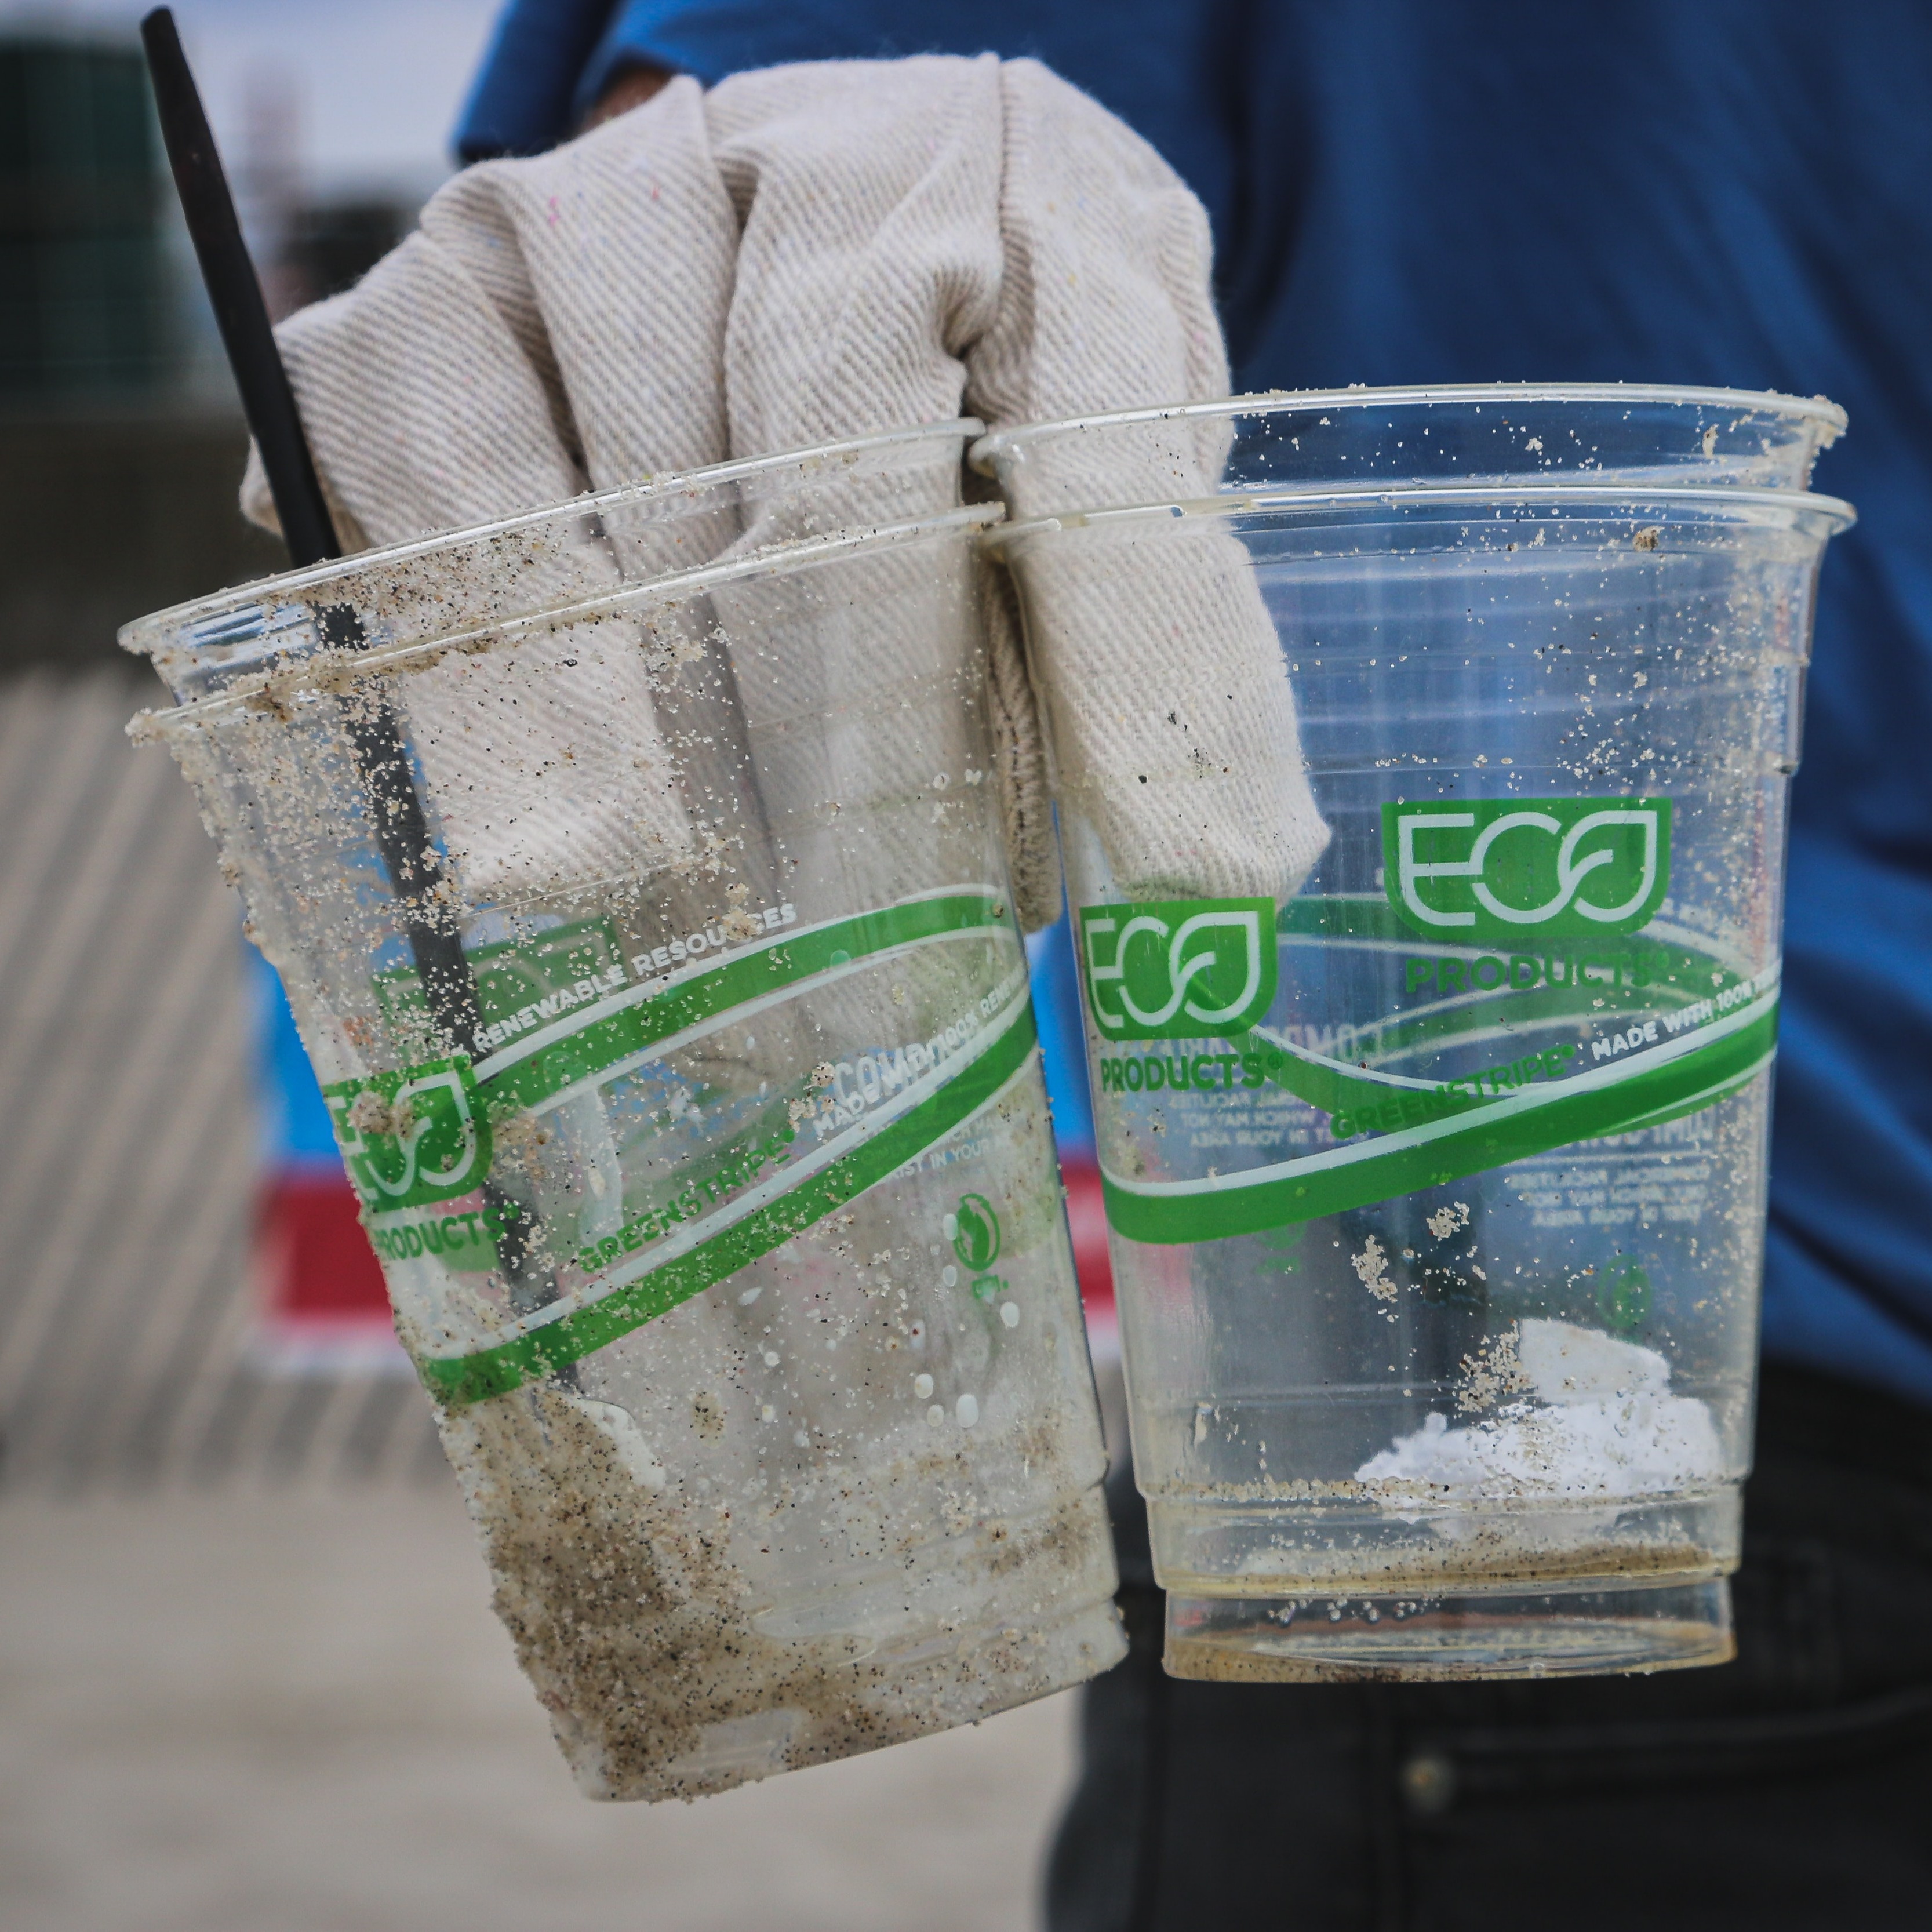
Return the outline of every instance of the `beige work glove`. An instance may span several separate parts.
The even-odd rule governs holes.
[[[1222,396],[1229,377],[1210,292],[1210,235],[1200,205],[1158,154],[1124,124],[1037,63],[988,56],[794,65],[735,76],[707,92],[688,78],[552,154],[472,167],[430,201],[415,233],[352,291],[296,316],[278,332],[317,461],[349,540],[386,544],[657,474],[970,413],[996,428],[1102,410]],[[1098,829],[1118,883],[1136,896],[1292,894],[1326,842],[1303,772],[1292,704],[1276,640],[1238,545],[1225,538],[1171,565],[1160,547],[1090,583],[1076,566],[1033,580],[1035,660],[1028,670],[1004,583],[988,599],[998,782],[1021,914],[1034,928],[1058,915],[1059,895],[1038,719],[1041,699],[1054,722],[1058,782]],[[408,680],[409,718],[467,898],[638,867],[640,846],[676,866],[694,849],[655,711],[646,660],[609,627],[533,648],[579,660],[572,717],[521,718],[512,672],[485,654]],[[907,633],[852,624],[777,652],[769,687],[739,676],[748,722],[831,704],[882,665],[903,673]],[[663,566],[641,553],[559,566],[560,596]],[[718,606],[726,632],[772,616],[749,590]],[[717,532],[720,548],[787,536],[777,523]],[[252,461],[244,508],[271,523],[266,488]],[[1135,478],[1097,479],[1106,500],[1135,500]],[[1199,494],[1214,488],[1222,451],[1202,448]],[[566,722],[574,748],[566,764],[544,740]],[[847,514],[866,520],[865,488],[854,484]],[[1146,487],[1163,501],[1174,489],[1171,469]]]

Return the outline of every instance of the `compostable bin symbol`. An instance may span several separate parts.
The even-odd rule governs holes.
[[[1651,1285],[1648,1271],[1634,1261],[1622,1260],[1612,1264],[1598,1291],[1598,1305],[1608,1328],[1615,1332],[1626,1333],[1642,1326],[1648,1313],[1651,1298]]]
[[[951,1240],[955,1252],[963,1267],[976,1274],[989,1268],[1000,1252],[1002,1244],[1001,1230],[997,1213],[983,1196],[971,1192],[962,1198],[954,1216]]]

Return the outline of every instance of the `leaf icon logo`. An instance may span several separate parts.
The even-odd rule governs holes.
[[[951,1236],[953,1249],[962,1265],[974,1274],[980,1273],[990,1268],[1001,1251],[1001,1231],[997,1213],[983,1196],[972,1192],[962,1198],[953,1219],[956,1226]]]

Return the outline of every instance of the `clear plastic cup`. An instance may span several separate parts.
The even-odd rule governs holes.
[[[388,1280],[400,1334],[418,1366],[490,1558],[501,1612],[582,1787],[604,1798],[689,1796],[966,1721],[1084,1679],[1120,1656],[1100,1430],[991,776],[974,538],[1000,509],[958,506],[962,424],[661,481],[254,585],[130,626],[122,640],[160,665],[183,702],[140,723],[179,760],[247,904],[251,935],[283,974]]]
[[[1205,1678],[1451,1678],[1642,1671],[1724,1659],[1752,1419],[1786,824],[1820,556],[1850,507],[1804,491],[1812,454],[1844,426],[1832,405],[1760,396],[1593,388],[1268,398],[1014,431],[978,448],[1029,523],[998,533],[1042,650],[1066,584],[1222,544],[1227,570],[1250,577],[1281,640],[1315,796],[1333,836],[1312,877],[1288,903],[1124,891],[1091,816],[1061,806],[1137,1468],[1168,1607],[1167,1668]],[[1165,474],[1173,496],[1127,500]],[[1147,782],[1184,788],[1182,761]]]

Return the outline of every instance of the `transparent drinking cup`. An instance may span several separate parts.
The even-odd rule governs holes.
[[[1445,1678],[1640,1671],[1718,1661],[1731,1654],[1728,1588],[1750,1456],[1787,810],[1820,554],[1851,508],[1806,490],[1811,458],[1844,425],[1831,404],[1757,395],[1594,388],[1276,396],[1012,431],[978,447],[1023,522],[993,535],[1015,571],[1034,649],[1049,652],[1070,584],[1215,550],[1277,634],[1328,847],[1292,898],[1208,900],[1124,887],[1090,815],[1060,802],[1136,1462],[1168,1609],[1167,1668],[1198,1678]],[[1143,781],[1184,800],[1192,776],[1180,758]]]
[[[260,946],[283,974],[388,1280],[399,1332],[426,1383],[494,1571],[496,1602],[582,1788],[604,1798],[689,1796],[976,1718],[1086,1678],[1120,1655],[1099,1425],[991,775],[974,538],[1000,510],[958,505],[962,423],[652,482],[248,586],[129,626],[122,641],[160,665],[182,702],[140,725],[166,742],[194,785]]]

